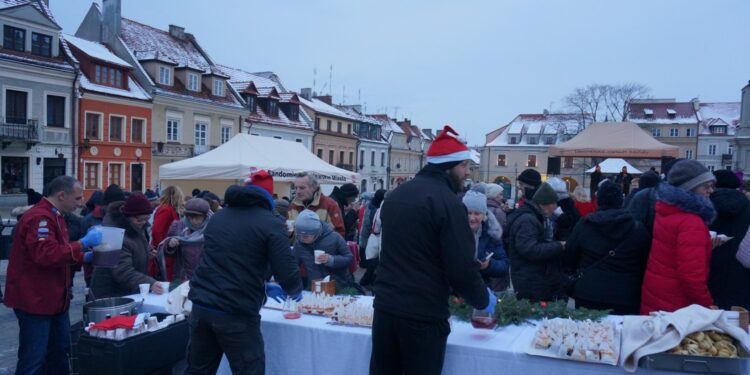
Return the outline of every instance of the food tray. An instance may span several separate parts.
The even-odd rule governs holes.
[[[666,353],[658,353],[642,357],[639,362],[639,367],[651,369],[689,372],[694,373],[729,374],[750,374],[750,354],[741,345],[737,344],[738,354],[738,358],[711,357],[707,356],[685,355]]]
[[[564,360],[570,360],[580,362],[617,366],[619,361],[621,341],[621,325],[610,321],[603,320],[601,324],[612,324],[614,328],[614,337],[612,340],[613,346],[612,348],[615,354],[615,359],[612,361],[599,360],[597,361],[580,359],[566,356],[564,357],[560,356],[548,349],[540,349],[535,347],[533,338],[529,346],[529,347],[526,351],[527,354],[531,355]],[[536,324],[535,335],[542,322]],[[554,318],[558,320],[562,318]]]

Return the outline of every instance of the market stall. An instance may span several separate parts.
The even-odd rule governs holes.
[[[644,173],[633,166],[625,160],[621,158],[610,158],[598,163],[601,173],[606,174],[620,174],[622,167],[627,167],[628,174],[639,175]],[[596,170],[596,166],[594,166],[585,171],[587,174],[591,174]]]
[[[606,122],[608,123],[594,123],[567,142],[550,146],[549,153],[551,157],[595,157],[659,159],[663,157],[679,157],[679,150],[677,146],[668,145],[658,141],[636,124],[628,122],[616,123]]]
[[[264,169],[274,177],[274,191],[280,196],[289,196],[291,184],[300,172],[312,172],[322,184],[338,185],[346,183],[357,183],[359,177],[357,173],[332,166],[314,155],[300,143],[244,134],[238,134],[227,142],[215,149],[192,158],[162,165],[159,169],[160,186],[177,185],[187,192],[195,188],[223,193],[230,184],[241,183],[254,170]]]

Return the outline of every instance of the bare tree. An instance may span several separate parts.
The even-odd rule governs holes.
[[[588,118],[595,122],[608,121],[623,121],[627,118],[629,103],[632,99],[645,97],[649,94],[650,90],[647,86],[636,83],[629,83],[620,85],[598,84],[592,84],[582,88],[575,88],[572,93],[565,97],[564,101],[568,107],[574,110],[581,115],[581,119]]]

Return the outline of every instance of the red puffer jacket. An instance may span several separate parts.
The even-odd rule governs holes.
[[[663,183],[659,188],[654,225],[652,246],[642,287],[641,313],[646,314],[659,310],[671,312],[692,304],[698,304],[707,307],[714,304],[707,285],[712,247],[706,221],[711,221],[715,213],[709,201],[707,205],[695,195]]]

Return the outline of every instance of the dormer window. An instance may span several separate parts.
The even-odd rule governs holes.
[[[26,30],[6,25],[4,27],[4,31],[3,48],[13,50],[20,52],[25,52],[25,31]]]
[[[516,136],[511,136],[510,139],[509,144],[516,144],[518,143],[517,138]]]
[[[188,73],[188,89],[192,91],[199,91],[199,78],[197,74],[192,73]]]
[[[52,37],[48,35],[32,32],[32,54],[45,57],[51,57],[52,52]]]
[[[527,139],[528,144],[537,144],[538,142],[538,138],[535,136],[529,136]]]
[[[644,108],[643,110],[645,118],[649,119],[652,118],[653,118],[653,114],[654,114],[653,110],[648,108]]]
[[[278,116],[278,102],[275,100],[268,100],[268,114],[271,116]]]
[[[675,119],[677,114],[675,110],[673,109],[667,109],[668,118],[671,119]]]
[[[216,79],[214,80],[213,91],[214,95],[220,97],[224,96],[224,83],[222,80]]]
[[[159,77],[158,81],[160,84],[167,85],[171,85],[171,69],[167,67],[163,66],[159,66]]]
[[[553,136],[547,136],[545,139],[545,144],[554,144],[555,140],[555,137]]]
[[[726,134],[726,127],[724,126],[711,126],[710,129],[711,134]]]
[[[294,121],[298,121],[299,119],[299,106],[297,105],[290,105],[289,107],[289,111],[288,116],[290,120]]]
[[[246,104],[247,102],[247,107],[250,112],[255,112],[255,99],[256,99],[255,95],[246,94],[245,96]]]
[[[95,65],[94,82],[98,84],[103,85],[111,86],[120,88],[124,87],[123,72],[120,70],[109,67],[100,65]]]

